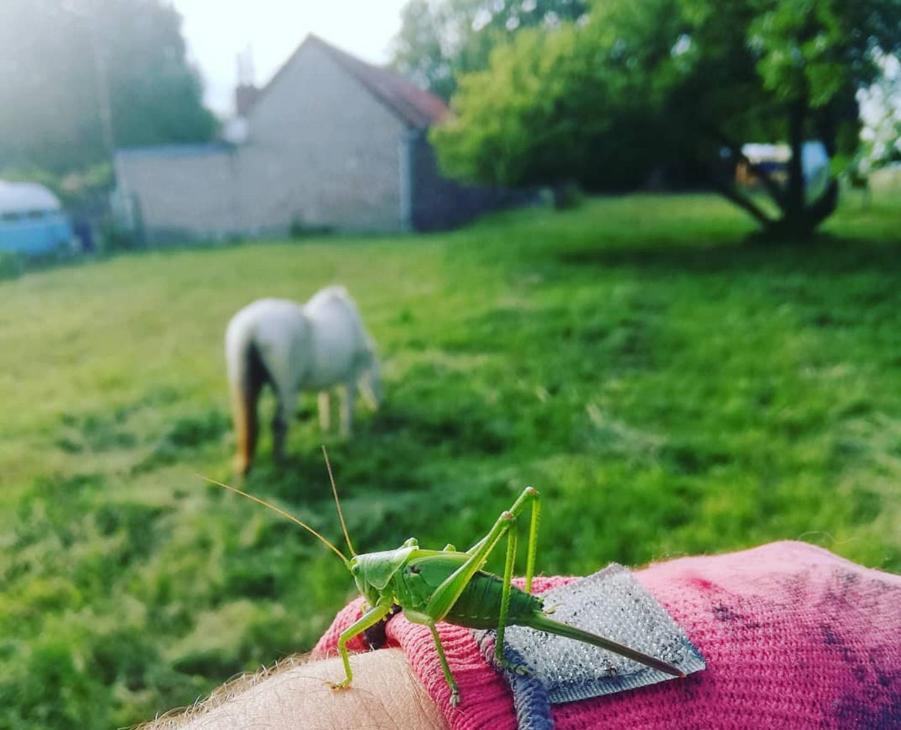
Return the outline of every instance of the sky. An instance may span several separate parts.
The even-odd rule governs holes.
[[[171,0],[183,17],[183,29],[192,59],[201,72],[205,86],[205,101],[218,114],[227,116],[233,109],[233,91],[237,78],[236,56],[249,47],[253,62],[255,83],[263,86],[309,32],[314,33],[333,44],[369,62],[385,63],[389,60],[391,40],[400,29],[400,12],[407,0]]]

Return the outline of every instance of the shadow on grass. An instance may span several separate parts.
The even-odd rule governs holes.
[[[232,425],[227,414],[214,406],[176,419],[146,457],[132,468],[133,473],[138,474],[150,471],[156,468],[178,462],[208,443],[219,441]]]
[[[783,273],[798,271],[814,274],[835,274],[901,271],[901,248],[896,241],[871,242],[820,234],[806,243],[790,243],[749,238],[737,245],[726,246],[718,245],[693,246],[660,242],[637,247],[606,247],[572,248],[550,252],[559,263],[576,266],[623,267],[657,271],[684,273],[767,273]]]

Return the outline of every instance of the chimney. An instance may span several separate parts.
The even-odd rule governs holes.
[[[236,55],[237,79],[237,85],[235,89],[235,110],[238,117],[245,118],[261,92],[254,84],[254,68],[252,50],[249,44],[244,50]]]
[[[260,90],[253,83],[239,83],[235,89],[235,104],[236,114],[241,117],[246,117],[259,95]]]

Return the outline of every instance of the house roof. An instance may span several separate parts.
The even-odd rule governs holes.
[[[411,128],[423,129],[441,121],[450,111],[443,100],[431,93],[420,88],[408,80],[386,68],[367,63],[325,41],[314,34],[309,34],[306,38],[261,91],[257,101],[269,90],[305,46],[314,45],[322,49],[349,73],[355,77],[368,91]]]
[[[315,35],[310,33],[261,90],[249,111],[251,112],[260,99],[271,89],[304,48],[311,45],[320,48],[350,74],[381,103],[409,127],[422,130],[443,120],[450,112],[444,101],[435,95],[418,87],[408,80],[386,68],[367,63],[332,45]],[[116,159],[187,157],[230,153],[234,148],[230,142],[217,141],[208,143],[159,145],[146,147],[120,148],[116,150]]]

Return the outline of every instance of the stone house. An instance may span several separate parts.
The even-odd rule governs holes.
[[[443,101],[390,71],[361,61],[312,35],[305,40],[265,87],[239,86],[236,95],[239,116],[230,126],[232,141],[200,145],[180,145],[120,150],[116,152],[117,199],[129,217],[151,239],[283,234],[292,229],[329,229],[345,231],[393,231],[446,229],[460,224],[479,214],[523,198],[508,191],[461,185],[440,176],[426,131],[449,112]]]

